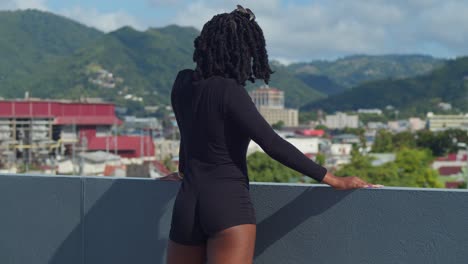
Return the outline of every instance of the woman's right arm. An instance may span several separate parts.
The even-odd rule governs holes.
[[[239,125],[239,130],[243,131],[254,141],[271,157],[281,163],[295,170],[320,182],[328,184],[337,189],[344,189],[364,187],[368,184],[357,177],[337,177],[327,172],[326,168],[318,164],[306,156],[293,145],[278,135],[258,111],[250,96],[243,86],[234,83],[226,87],[224,96],[225,104],[224,103],[226,117],[231,119]]]

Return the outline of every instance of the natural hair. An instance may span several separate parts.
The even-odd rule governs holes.
[[[208,78],[212,76],[219,76],[236,79],[239,84],[244,85],[248,79],[254,84],[255,79],[263,79],[266,84],[270,81],[270,76],[273,72],[268,63],[268,55],[266,49],[265,39],[262,30],[255,20],[251,20],[249,14],[236,11],[229,13],[224,13],[216,15],[204,25],[200,35],[194,41],[195,50],[193,56],[193,61],[197,63],[194,79],[199,80]]]

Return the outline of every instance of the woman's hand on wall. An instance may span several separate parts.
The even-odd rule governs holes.
[[[384,186],[382,185],[369,183],[356,176],[340,177],[335,176],[331,173],[327,173],[323,179],[322,182],[327,184],[338,190],[345,190],[361,188],[379,188]]]
[[[159,178],[157,178],[158,180],[169,181],[179,181],[183,179],[183,174],[180,172],[174,172]]]

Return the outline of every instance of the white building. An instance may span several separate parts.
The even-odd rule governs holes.
[[[327,115],[326,117],[325,126],[331,129],[343,129],[347,127],[350,128],[358,128],[359,122],[359,120],[358,115],[347,115],[346,113],[338,112],[334,115]]]
[[[305,153],[309,153],[316,154],[318,153],[320,149],[320,145],[322,144],[322,139],[318,138],[312,138],[307,137],[309,138],[288,138],[284,139],[286,140],[293,145],[300,151],[305,154]],[[251,140],[248,147],[247,154],[248,155],[249,155],[257,151],[264,152],[264,150],[256,143],[252,140]]]
[[[353,144],[339,143],[333,143],[330,148],[330,154],[334,156],[349,155],[351,155],[352,145]]]
[[[454,129],[461,129],[468,130],[468,114],[462,115],[464,114],[456,115],[436,115],[431,112],[430,111],[427,115],[427,124],[428,128],[432,131],[440,131],[453,128]]]
[[[156,160],[160,161],[165,159],[165,158],[179,156],[180,140],[179,140],[158,139],[154,141],[155,146],[155,150]]]
[[[105,152],[106,151],[98,151],[96,152],[86,152],[78,154],[78,158],[82,160],[78,163],[80,163],[76,172],[80,172],[80,165],[81,167],[81,175],[94,175],[99,176],[103,175],[106,165],[111,165],[116,166],[122,164],[120,156]]]
[[[382,110],[375,108],[377,109],[358,109],[357,113],[370,114],[375,114],[380,115],[382,114]]]
[[[409,127],[411,131],[416,131],[424,129],[426,124],[426,121],[419,118],[413,117],[411,118],[409,118]]]

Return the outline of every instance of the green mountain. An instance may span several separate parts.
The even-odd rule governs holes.
[[[328,77],[323,75],[318,75],[307,73],[299,73],[294,75],[294,76],[302,81],[306,84],[311,87],[313,87],[320,92],[324,94],[329,95],[337,94],[345,90],[346,88],[332,80]]]
[[[175,28],[178,36],[173,35],[166,30],[151,29],[141,32],[129,27],[125,27],[105,35],[93,43],[79,50],[71,56],[37,73],[33,87],[42,87],[35,94],[42,97],[52,94],[57,97],[64,97],[97,96],[112,101],[123,104],[125,95],[132,95],[144,98],[144,104],[156,104],[160,102],[168,103],[170,89],[178,69],[194,66],[191,60],[192,48],[187,42],[179,41],[179,38],[193,39],[198,32],[191,28]],[[104,75],[113,74],[110,78]],[[60,87],[67,87],[62,91]]]
[[[383,55],[377,56],[355,55],[332,61],[315,61],[307,63],[298,63],[289,65],[288,69],[296,75],[302,76],[302,79],[308,75],[317,76],[325,76],[331,79],[335,83],[342,87],[349,88],[356,86],[368,81],[378,80],[390,78],[398,79],[410,77],[427,73],[443,65],[445,61],[428,56],[420,55]],[[333,94],[336,90],[332,89],[332,92],[326,94]]]
[[[336,111],[353,110],[360,108],[385,108],[388,104],[396,108],[402,113],[413,114],[438,110],[437,104],[441,102],[448,102],[460,111],[468,111],[468,57],[463,57],[454,60],[450,60],[446,62],[445,66],[435,70],[431,73],[411,78],[395,80],[390,79],[370,82],[361,85],[337,95],[331,96],[329,98],[305,105],[301,110],[308,111],[320,108],[328,112]]]
[[[168,104],[171,86],[178,71],[184,68],[195,68],[192,59],[194,38],[200,33],[195,28],[172,25],[162,28],[150,28],[142,33],[128,26],[106,34],[59,16],[45,12],[30,10],[27,11],[0,12],[0,33],[8,37],[0,40],[0,54],[4,59],[0,68],[0,97],[22,97],[27,90],[33,97],[59,98],[100,97],[121,105],[138,104],[143,105]],[[298,107],[308,102],[323,98],[323,95],[293,76],[286,68],[276,63],[272,63],[275,71],[270,84],[284,90],[287,96],[286,105],[292,107]],[[124,99],[125,95],[143,98],[143,103]],[[247,88],[252,89],[260,84],[258,83]]]
[[[272,69],[275,72],[271,75],[271,79],[269,83],[269,87],[274,87],[283,90],[285,94],[285,106],[288,107],[297,108],[307,103],[315,101],[321,99],[326,98],[325,94],[310,86],[304,82],[300,79],[296,77],[283,65],[273,60],[270,64]],[[249,90],[255,89],[257,87],[264,84],[263,81],[258,81],[257,79],[256,83],[252,84],[251,85],[249,81],[246,88]]]
[[[31,10],[24,11],[0,11],[0,58],[0,96],[7,96],[19,95],[15,92],[23,85],[23,80],[31,79],[31,75],[39,68],[48,66],[65,57],[69,56],[79,48],[89,44],[99,38],[103,33],[68,19],[50,13]]]
[[[153,105],[168,104],[170,91],[174,79],[179,69],[195,67],[192,59],[194,39],[200,32],[193,28],[173,25],[161,28],[150,28],[145,31],[139,31],[127,26],[106,34],[63,17],[42,11],[28,10],[0,12],[0,57],[0,97],[10,98],[23,96],[25,91],[29,91],[32,96],[46,98],[69,98],[76,99],[83,96],[94,97],[101,97],[122,106],[141,109],[145,105]],[[443,64],[443,61],[423,56],[355,56],[342,59],[335,62],[317,62],[297,64],[285,66],[273,61],[271,63],[274,73],[269,85],[285,91],[287,107],[300,107],[340,92],[354,83],[359,83],[376,78],[398,78],[424,72]],[[263,83],[258,82],[247,86],[250,91]]]

